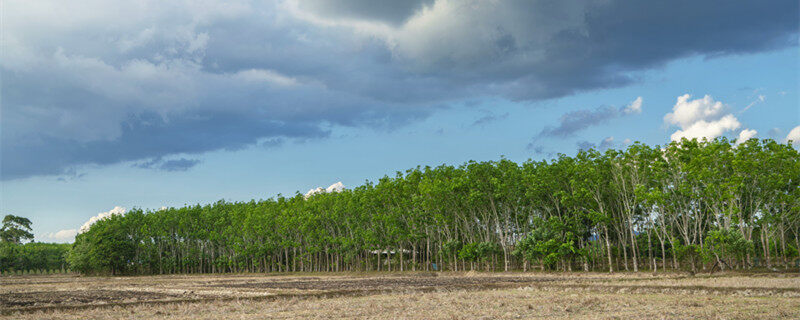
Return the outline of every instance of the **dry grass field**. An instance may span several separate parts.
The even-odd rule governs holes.
[[[15,319],[189,319],[338,318],[438,319],[555,318],[679,319],[696,318],[727,319],[800,319],[800,275],[796,273],[768,274],[717,273],[713,276],[673,274],[529,273],[398,273],[275,275],[196,275],[129,277],[30,276],[0,277],[0,317]]]

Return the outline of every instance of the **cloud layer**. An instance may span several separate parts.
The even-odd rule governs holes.
[[[569,95],[583,91],[622,86],[635,81],[634,71],[656,67],[675,59],[693,55],[711,56],[755,52],[797,45],[797,1],[744,2],[722,6],[712,1],[635,2],[465,1],[285,1],[254,3],[247,1],[120,1],[112,3],[96,0],[74,2],[5,0],[4,4],[1,70],[3,77],[0,176],[5,180],[41,175],[62,175],[87,165],[104,165],[124,162],[157,163],[148,168],[180,170],[191,168],[193,160],[174,156],[200,154],[214,150],[232,150],[266,142],[326,138],[336,126],[385,128],[399,126],[426,117],[438,107],[479,96],[493,96],[511,100],[539,100]],[[598,118],[609,110],[596,110]]]
[[[593,110],[579,110],[566,113],[559,118],[559,125],[554,127],[550,126],[543,129],[536,137],[536,139],[548,137],[568,137],[581,130],[604,123],[610,120],[631,114],[637,114],[642,112],[642,105],[643,101],[642,97],[637,97],[634,101],[624,107],[619,108],[610,106],[599,107]]]
[[[344,190],[345,188],[344,184],[341,182],[337,182],[333,184],[326,188],[319,187],[314,189],[310,189],[304,196],[306,199],[316,194],[325,193],[340,192]]]
[[[49,241],[65,243],[74,241],[75,236],[78,234],[78,229],[65,229],[52,233],[48,233],[44,235],[45,241]]]
[[[706,95],[702,98],[691,100],[691,95],[685,94],[678,97],[676,103],[673,107],[673,111],[664,116],[664,121],[669,124],[680,128],[671,135],[672,141],[677,141],[683,138],[691,139],[696,138],[700,139],[704,138],[711,139],[721,136],[727,132],[735,130],[742,126],[735,116],[730,113],[728,106],[719,101],[715,101],[711,96]]]
[[[615,146],[614,136],[610,136],[605,138],[604,138],[597,144],[587,141],[580,141],[576,143],[579,150],[586,150],[594,148],[600,151],[604,151],[610,148]],[[630,142],[625,142],[626,144]]]
[[[136,164],[135,167],[141,168],[152,169],[156,169],[164,171],[172,172],[179,171],[185,171],[195,166],[201,162],[200,160],[196,159],[191,159],[181,158],[177,159],[165,160],[160,158],[157,158],[141,163]]]
[[[739,134],[736,140],[736,145],[743,143],[752,138],[756,137],[757,133],[757,131],[756,130],[748,129],[743,129]]]
[[[78,234],[88,231],[93,224],[100,220],[116,215],[123,215],[128,211],[125,207],[115,206],[114,208],[108,211],[99,213],[96,215],[90,218],[78,229],[63,229],[56,232],[47,233],[42,235],[40,240],[65,243],[72,242]]]
[[[797,125],[799,126],[794,127],[788,134],[785,139],[785,142],[792,142],[793,145],[800,146],[800,125]]]
[[[88,220],[79,228],[78,233],[82,233],[88,231],[93,224],[98,221],[115,215],[123,215],[128,211],[125,207],[115,206],[114,208],[108,211],[99,213],[95,216],[92,217]]]

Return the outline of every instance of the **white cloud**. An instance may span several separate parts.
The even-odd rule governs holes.
[[[715,101],[711,96],[707,95],[700,99],[690,100],[691,95],[686,94],[678,97],[672,112],[665,115],[664,121],[680,128],[671,135],[672,141],[677,141],[683,138],[691,139],[696,138],[700,139],[704,138],[711,139],[718,137],[729,131],[737,130],[741,125],[736,117],[728,112],[728,107],[720,101]]]
[[[266,82],[284,86],[296,85],[297,83],[296,79],[281,74],[272,70],[262,69],[250,69],[246,70],[237,72],[234,76],[245,81],[258,82]]]
[[[757,135],[757,131],[756,130],[748,129],[743,129],[739,134],[737,139],[736,140],[736,145],[738,145],[756,136]]]
[[[123,215],[128,211],[125,207],[115,206],[114,208],[106,212],[102,212],[92,217],[79,228],[79,233],[82,233],[88,231],[92,224],[96,222],[105,218],[110,217],[114,215]]]
[[[336,182],[328,187],[325,191],[329,193],[334,192],[340,192],[344,190],[345,188],[345,187],[342,182]]]
[[[671,139],[676,141],[685,138],[689,139],[696,138],[701,139],[703,138],[712,139],[720,136],[726,132],[734,130],[740,127],[741,124],[738,121],[735,116],[729,114],[715,121],[709,121],[701,120],[694,123],[690,126],[683,129],[685,130],[678,130],[671,135]]]
[[[43,236],[51,241],[60,242],[70,242],[74,240],[74,238],[78,233],[78,229],[65,229],[52,233],[48,233]]]
[[[753,101],[742,110],[738,113],[742,113],[746,111],[755,105],[761,103],[765,101],[765,96],[763,95],[758,95],[757,99]]]
[[[306,199],[315,194],[324,193],[340,192],[344,190],[346,188],[345,187],[342,182],[337,182],[333,184],[326,188],[318,187],[319,188],[310,189],[304,196]]]
[[[688,100],[692,97],[689,93],[678,97],[676,103],[673,108],[673,112],[666,115],[664,119],[673,125],[677,125],[683,128],[688,127],[700,120],[704,120],[708,119],[717,118],[725,113],[724,111],[725,107],[722,102],[716,101],[710,96],[706,94],[702,99]]]
[[[642,104],[643,100],[641,96],[639,97],[638,97],[626,107],[623,110],[624,113],[629,114],[635,113],[638,114],[642,112]]]
[[[793,128],[786,137],[785,142],[792,141],[793,145],[796,145],[800,146],[800,125]]]

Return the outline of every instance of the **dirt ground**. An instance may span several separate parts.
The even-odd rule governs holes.
[[[149,276],[133,277],[86,277],[59,275],[47,276],[14,276],[0,278],[0,317],[19,319],[87,319],[139,319],[162,318],[195,319],[234,318],[251,319],[276,318],[393,318],[417,319],[526,318],[637,318],[800,319],[800,273],[754,274],[730,273],[690,276],[683,274],[618,273],[613,275],[598,273],[471,273],[394,273],[279,275],[274,274]]]

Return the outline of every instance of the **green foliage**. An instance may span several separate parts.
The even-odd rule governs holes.
[[[2,242],[0,245],[0,271],[5,272],[16,270],[53,269],[61,269],[66,267],[67,263],[64,256],[69,252],[70,244],[43,243],[33,242],[22,244],[17,244],[9,242]]]
[[[696,265],[702,257],[702,248],[698,245],[694,244],[686,245],[677,244],[675,247],[677,254],[677,258],[684,261],[688,261],[692,266],[692,271],[696,271],[697,267]]]
[[[547,268],[569,270],[579,265],[593,270],[636,270],[653,267],[653,261],[660,262],[659,269],[670,267],[696,270],[714,254],[732,265],[745,266],[741,251],[769,263],[781,263],[794,256],[800,239],[800,156],[795,148],[774,141],[752,139],[737,146],[724,138],[711,141],[681,140],[662,147],[635,143],[624,150],[582,151],[573,157],[561,155],[552,160],[517,163],[503,158],[497,161],[470,161],[459,166],[417,167],[342,192],[283,196],[258,201],[217,203],[147,211],[137,209],[99,221],[76,239],[68,258],[71,268],[84,273],[125,274],[150,274],[220,272],[384,270],[431,267],[434,262],[439,270],[461,270],[467,263],[503,266],[504,271],[521,267],[525,261],[539,263]]]
[[[445,242],[442,246],[442,250],[445,254],[452,255],[458,255],[463,245],[460,241],[454,240],[453,240]]]
[[[791,258],[800,257],[800,251],[794,245],[788,244],[787,247],[788,250],[786,251],[787,257]]]
[[[0,228],[0,239],[2,242],[18,244],[26,240],[33,240],[33,235],[31,232],[31,221],[27,218],[11,215],[6,215],[2,222],[2,228]]]
[[[705,239],[704,246],[702,250],[703,258],[707,261],[711,261],[718,260],[726,266],[732,266],[738,260],[740,261],[745,258],[747,254],[754,252],[754,246],[752,242],[747,240],[738,232],[728,229],[722,229],[718,230],[713,230],[708,233]]]
[[[86,232],[78,235],[68,258],[71,269],[85,273],[123,274],[129,272],[129,267],[137,262],[133,261],[136,244],[127,233],[127,227],[124,223],[125,219],[120,216],[114,216],[97,222]]]
[[[523,256],[527,261],[541,261],[543,265],[549,268],[554,268],[557,264],[565,259],[570,260],[578,256],[586,254],[586,250],[577,246],[577,237],[571,225],[567,224],[555,217],[552,217],[548,220],[537,220],[539,226],[531,232],[519,242],[516,253]]]
[[[68,253],[70,245],[64,244],[28,242],[23,244],[23,242],[33,240],[33,235],[31,232],[31,221],[27,218],[11,215],[6,215],[2,222],[2,227],[0,230],[0,244],[0,273],[4,274],[12,272],[16,270],[34,270],[38,273],[47,272],[42,270],[59,269],[64,268],[66,264],[65,255]]]
[[[458,252],[458,257],[463,260],[473,262],[485,262],[490,261],[492,256],[496,254],[501,253],[502,251],[497,244],[489,242],[474,242],[464,245]]]

